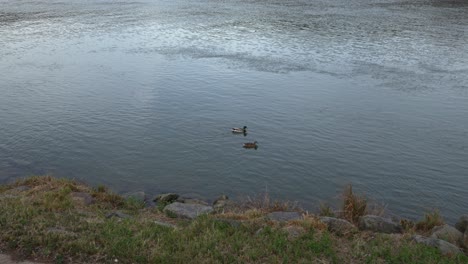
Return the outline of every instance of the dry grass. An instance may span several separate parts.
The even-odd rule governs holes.
[[[437,209],[430,212],[426,213],[423,220],[417,222],[415,226],[416,230],[427,232],[425,231],[430,231],[433,227],[443,225],[444,223],[443,217],[442,217],[440,213]]]
[[[313,215],[305,214],[302,220],[299,220],[291,221],[292,224],[299,225],[310,230],[319,230],[323,231],[327,230],[327,225],[321,221],[315,216]]]
[[[358,195],[353,192],[352,185],[348,185],[345,189],[343,195],[342,216],[347,220],[353,223],[357,223],[360,217],[367,213],[367,199],[362,195]]]
[[[240,201],[239,206],[245,210],[253,209],[262,211],[263,212],[286,211],[302,211],[297,202],[285,201],[275,200],[271,198],[267,191],[254,197],[248,196]]]

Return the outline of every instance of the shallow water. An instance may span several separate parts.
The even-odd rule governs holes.
[[[0,181],[7,182],[31,174],[50,174],[80,179],[95,184],[106,184],[121,192],[144,190],[152,194],[165,191],[196,194],[211,198],[221,193],[234,196],[255,194],[266,190],[275,198],[296,200],[309,209],[314,209],[318,201],[334,199],[346,184],[352,183],[355,189],[386,205],[390,212],[406,217],[419,218],[425,210],[438,207],[450,222],[467,211],[468,185],[468,17],[468,3],[461,1],[252,1],[22,1],[0,0]],[[231,134],[230,127],[245,125],[250,129],[247,137]],[[256,140],[260,143],[258,150],[244,150],[241,143]]]

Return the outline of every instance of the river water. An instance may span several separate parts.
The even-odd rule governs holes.
[[[320,201],[334,201],[346,184],[353,183],[354,189],[385,205],[390,212],[417,220],[427,210],[438,207],[450,222],[468,209],[468,2],[461,0],[375,0],[232,0],[78,1],[0,0],[0,182],[7,182],[33,174],[48,174],[78,179],[94,184],[105,184],[120,192],[143,190],[153,194],[168,190],[213,198],[222,193],[233,196],[252,195],[266,191],[275,198],[299,201],[305,208],[313,210]],[[230,127],[248,125],[248,136],[231,134]],[[242,142],[259,141],[257,150],[242,149]]]

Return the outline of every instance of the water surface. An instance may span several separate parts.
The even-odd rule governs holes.
[[[467,1],[381,1],[345,0],[323,1],[280,0],[194,1],[22,1],[0,0],[0,181],[6,182],[32,174],[50,174],[83,180],[92,184],[106,184],[120,192],[144,190],[152,194],[167,191],[198,194],[211,199],[222,192],[231,195],[252,195],[266,190],[275,198],[296,200],[312,210],[319,201],[335,198],[346,184],[352,183],[356,189],[387,205],[390,211],[405,217],[418,218],[426,210],[436,207],[451,221],[466,212],[468,193],[468,14]],[[232,135],[229,128],[244,125],[250,127],[247,137]],[[259,150],[242,150],[242,142],[259,141]]]

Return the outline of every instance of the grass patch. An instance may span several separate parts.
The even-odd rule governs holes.
[[[450,263],[466,263],[468,259],[465,255],[460,255],[448,257],[441,254],[437,249],[414,243],[405,236],[397,235],[378,234],[374,237],[361,237],[353,242],[353,258],[360,259],[364,263],[419,263],[423,264]]]
[[[125,209],[134,211],[144,209],[145,205],[144,201],[142,201],[134,197],[130,197],[126,199],[125,199],[124,203],[124,207]]]
[[[334,211],[328,204],[324,203],[320,203],[319,211],[319,215],[322,216],[330,217],[334,217],[336,216]]]
[[[250,207],[241,212],[231,212],[213,215],[206,215],[191,221],[170,218],[156,208],[144,208],[140,201],[132,199],[125,199],[105,188],[92,188],[69,180],[57,179],[50,177],[34,177],[0,188],[0,247],[14,252],[25,257],[41,257],[57,263],[113,263],[116,258],[121,263],[351,263],[466,263],[468,258],[463,255],[448,257],[443,256],[434,249],[412,243],[403,236],[367,236],[365,232],[346,237],[339,237],[327,231],[327,227],[314,216],[306,214],[303,220],[298,220],[285,223],[275,223],[264,219],[265,214],[274,209],[291,209],[291,207],[262,199],[261,208]],[[84,205],[71,198],[77,192],[89,194],[95,199],[94,204]],[[125,219],[114,217],[107,219],[106,215],[115,209],[133,216]],[[303,231],[299,236],[291,237],[288,228],[293,226],[298,227]],[[29,186],[27,190],[8,195],[18,186]],[[177,228],[158,225],[155,221],[177,224]],[[227,221],[220,221],[219,218],[239,221],[240,225],[232,225]]]

